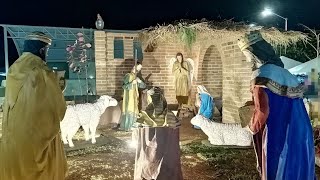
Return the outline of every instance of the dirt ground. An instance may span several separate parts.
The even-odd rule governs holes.
[[[216,179],[220,180],[249,180],[260,179],[256,169],[256,161],[254,152],[252,148],[243,149],[239,149],[220,147],[208,147],[200,142],[208,137],[200,130],[193,129],[190,123],[190,119],[183,119],[182,127],[180,129],[181,160],[183,176],[185,180],[212,180]],[[126,141],[131,138],[131,134],[129,133],[106,129],[100,131],[101,136],[97,140],[97,145],[92,145],[82,140],[83,136],[79,133],[77,138],[81,140],[74,142],[77,148],[71,149],[66,146],[69,169],[69,175],[66,180],[132,180],[134,171],[135,150],[129,147]],[[317,168],[317,174],[320,174],[319,168]]]
[[[80,142],[74,141],[75,145],[79,149],[71,149],[66,146],[69,169],[69,175],[67,179],[68,180],[128,180],[133,179],[135,153],[135,149],[129,147],[127,142],[131,137],[131,133],[116,131],[108,129],[99,131],[105,137],[100,137],[100,139],[110,139],[102,141],[109,141],[105,143],[99,143],[99,137],[97,140],[97,145],[93,146],[83,141],[83,135],[79,133],[76,138],[80,139]],[[214,175],[209,171],[203,171],[211,168],[205,162],[195,154],[189,152],[181,156],[183,174],[185,180],[192,179],[196,176],[199,180],[212,179]],[[201,140],[206,139],[206,135],[202,133],[202,131],[193,129],[188,119],[184,120],[180,129],[180,144],[188,144],[192,142],[198,142]],[[183,147],[187,147],[184,145],[180,146]]]

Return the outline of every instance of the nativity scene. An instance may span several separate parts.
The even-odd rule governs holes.
[[[246,25],[234,23],[225,28],[226,24],[211,24],[207,22],[186,23],[181,22],[177,25],[159,26],[146,30],[128,33],[108,32],[103,30],[104,22],[99,14],[96,24],[99,30],[94,31],[95,47],[85,41],[85,33],[78,33],[76,43],[66,48],[69,60],[67,70],[50,69],[47,60],[47,52],[53,41],[50,36],[40,32],[33,32],[26,36],[24,54],[10,67],[6,83],[6,91],[3,109],[2,132],[0,144],[0,179],[47,179],[68,180],[79,179],[78,174],[87,179],[179,180],[197,177],[193,173],[203,171],[203,164],[219,164],[212,159],[223,158],[229,164],[220,170],[227,169],[238,170],[233,165],[240,162],[249,166],[250,175],[237,176],[241,178],[266,179],[316,179],[315,156],[312,128],[303,98],[303,86],[299,84],[297,78],[284,68],[284,65],[272,46],[285,45],[306,39],[303,33],[295,32],[283,33],[275,29],[251,29]],[[94,52],[95,93],[89,89],[89,52],[92,47]],[[76,101],[76,95],[70,100],[65,96],[74,86],[86,87],[86,95],[81,94],[82,102]],[[68,73],[74,73],[78,77],[76,86],[66,77]],[[232,173],[221,173],[219,177],[230,178]],[[91,173],[100,168],[102,173],[97,177]],[[123,52],[116,48],[122,42]],[[81,84],[80,75],[84,76],[84,84]],[[204,177],[209,179],[214,176],[209,174]],[[186,34],[187,30],[190,37],[186,40]],[[115,47],[108,49],[111,43]],[[83,173],[78,171],[81,165]]]

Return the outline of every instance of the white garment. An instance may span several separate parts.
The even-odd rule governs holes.
[[[196,115],[195,117],[191,119],[191,123],[196,126],[200,127],[203,132],[208,136],[208,139],[212,145],[227,145],[246,146],[250,146],[252,141],[252,135],[239,124],[231,124],[219,123],[212,121],[211,121],[204,117],[200,115]]]

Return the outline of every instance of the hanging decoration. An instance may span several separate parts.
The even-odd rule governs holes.
[[[77,33],[77,39],[73,45],[68,45],[66,49],[67,53],[67,61],[69,65],[69,67],[73,72],[77,72],[79,73],[83,71],[85,66],[88,59],[87,54],[87,50],[92,47],[90,43],[86,43],[84,37],[83,33],[79,33],[81,32]]]
[[[87,55],[87,50],[91,48],[92,45],[90,43],[86,43],[85,41],[84,34],[80,32],[78,33],[77,34],[77,39],[76,39],[74,44],[72,45],[68,45],[66,49],[67,53],[67,61],[69,68],[72,72],[77,74],[79,83],[80,93],[81,91],[81,96],[83,95],[82,90],[80,78],[80,74],[83,72],[85,73],[87,92],[86,94],[88,95],[88,88],[89,90],[88,83],[88,77],[87,73],[88,69],[88,64],[87,60],[90,60]],[[87,99],[88,101],[88,96]]]

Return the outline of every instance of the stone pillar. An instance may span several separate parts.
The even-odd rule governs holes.
[[[222,85],[223,89],[222,94],[223,92],[223,123],[239,123],[240,119],[238,109],[239,107],[243,106],[246,101],[251,100],[251,94],[249,90],[251,73],[250,64],[246,62],[243,54],[240,50],[238,46],[236,41],[232,42],[223,43],[222,46],[223,60],[222,58],[223,66],[223,81]]]
[[[107,84],[107,72],[106,50],[106,33],[103,31],[95,31],[94,34],[95,51],[95,55],[96,75],[96,86],[97,94],[99,95],[106,94]]]

